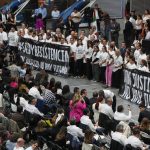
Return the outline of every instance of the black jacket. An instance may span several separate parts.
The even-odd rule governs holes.
[[[150,121],[150,111],[146,110],[145,110],[141,112],[140,112],[138,120],[138,121],[140,124],[143,119],[144,118],[148,118]]]

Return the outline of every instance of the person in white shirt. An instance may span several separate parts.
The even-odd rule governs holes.
[[[4,31],[2,27],[0,27],[0,47],[3,47],[6,43],[8,41],[8,37],[6,32]]]
[[[141,63],[137,69],[141,71],[148,72],[149,72],[149,70],[148,65],[146,60],[142,59],[141,62]]]
[[[38,148],[38,141],[33,141],[31,146],[25,149],[26,150],[37,150]]]
[[[150,40],[150,27],[149,23],[146,27],[146,33],[145,40]]]
[[[140,51],[142,46],[141,43],[137,42],[135,45],[136,50],[134,52],[134,57],[136,62],[137,62],[140,55]]]
[[[114,114],[112,109],[112,105],[113,101],[112,98],[109,97],[105,99],[105,103],[100,105],[100,112],[106,115],[111,119],[115,118],[114,117]]]
[[[15,28],[12,27],[8,34],[8,43],[10,47],[10,50],[16,52],[17,52],[18,38],[17,31],[16,33]]]
[[[52,28],[54,32],[56,29],[56,25],[57,25],[60,14],[60,12],[56,6],[55,6],[51,13],[52,21]]]
[[[80,128],[76,126],[76,124],[75,120],[71,120],[70,123],[70,124],[67,128],[67,133],[68,133],[74,136],[79,137],[84,137],[84,133],[83,132],[81,128],[80,130]]]
[[[112,81],[112,86],[118,88],[120,87],[121,83],[121,75],[122,71],[123,59],[121,55],[120,56],[120,52],[121,51],[117,50],[115,52],[114,65],[113,66]]]
[[[100,70],[100,81],[103,83],[107,82],[105,81],[106,79],[105,78],[105,74],[107,63],[108,57],[109,59],[109,54],[108,54],[106,46],[103,46],[102,48],[102,52],[100,56],[99,62]]]
[[[123,134],[124,130],[124,126],[120,124],[119,123],[116,127],[116,131],[111,134],[113,140],[117,141],[118,142],[122,145],[124,145],[122,146],[126,145],[126,143],[127,137]]]
[[[30,113],[32,114],[36,114],[40,116],[44,116],[44,114],[39,111],[38,108],[35,107],[36,103],[37,103],[37,99],[36,99],[32,97],[30,97],[30,99],[28,103],[28,104],[25,105],[25,110]]]
[[[38,90],[40,85],[38,83],[34,83],[36,84],[31,88],[30,89],[28,93],[30,95],[37,99],[43,100],[43,98],[40,93],[39,90]]]
[[[85,55],[86,69],[86,75],[89,80],[93,79],[92,78],[92,67],[91,63],[92,59],[91,61],[92,57],[93,51],[93,45],[91,41],[88,41],[87,44],[87,48],[85,50]]]
[[[92,62],[92,67],[93,81],[95,82],[99,82],[100,75],[99,64],[99,60],[101,53],[99,50],[99,47],[98,46],[94,46],[94,48],[92,56],[92,60],[91,64]]]
[[[126,141],[126,145],[129,144],[133,147],[136,148],[141,148],[143,150],[144,143],[143,145],[142,140],[141,142],[139,138],[140,136],[140,130],[138,128],[134,128],[132,131],[132,134],[134,135],[129,136],[129,137]]]
[[[119,105],[117,108],[117,110],[114,114],[114,119],[118,121],[129,121],[131,119],[132,115],[130,107],[128,108],[129,112],[129,114],[128,115],[124,114],[123,110],[124,112],[124,108],[123,105]]]
[[[95,132],[97,127],[95,126],[94,125],[89,117],[90,116],[90,112],[88,108],[87,108],[83,110],[83,115],[80,120],[80,123],[89,127],[91,131]]]
[[[126,65],[127,70],[128,69],[132,69],[130,70],[134,69],[137,69],[137,67],[135,63],[135,59],[134,56],[130,55],[132,56],[129,56],[129,61]]]
[[[147,61],[147,56],[143,51],[143,49],[140,49],[140,54],[137,60],[137,67],[139,68],[141,65],[141,61],[142,59],[146,61]]]
[[[150,12],[147,8],[144,12],[144,15],[142,16],[143,20],[143,23],[146,23],[147,20],[150,19]]]
[[[83,59],[85,52],[85,48],[83,44],[81,39],[80,38],[77,42],[77,44],[75,54],[75,73],[76,77],[82,77],[83,75]]]
[[[17,141],[16,145],[13,150],[24,150],[24,144],[25,142],[23,138],[19,138]]]
[[[74,23],[75,31],[78,32],[79,26],[79,24],[81,20],[81,13],[76,9],[78,8],[74,8],[74,10],[71,14],[72,20]]]
[[[135,34],[136,40],[139,40],[139,37],[142,31],[142,25],[143,27],[142,23],[143,24],[142,16],[141,15],[137,15],[137,21],[136,19],[135,24],[136,36]]]
[[[33,39],[32,34],[33,36],[33,28],[29,27],[28,30],[27,34],[24,35],[24,38],[31,39]]]

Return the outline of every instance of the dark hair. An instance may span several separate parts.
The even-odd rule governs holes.
[[[75,87],[74,89],[74,93],[77,93],[79,91],[79,87]]]
[[[70,88],[69,85],[64,85],[62,91],[62,93],[63,95],[69,93],[70,92]]]
[[[139,108],[146,108],[145,104],[143,103],[142,102],[139,106]]]
[[[126,20],[129,20],[130,18],[130,16],[126,16]]]
[[[89,108],[87,108],[83,110],[83,115],[88,115],[90,112]]]
[[[62,89],[61,82],[59,81],[58,80],[55,84],[55,89],[57,90],[58,89]]]
[[[88,128],[85,132],[84,142],[87,144],[92,144],[93,142],[94,133],[89,129]]]
[[[103,97],[104,99],[105,95],[105,94],[103,90],[100,90],[99,93],[99,97]]]
[[[83,45],[82,40],[80,39],[78,39],[77,42],[77,48],[79,45],[78,41],[79,42],[81,40],[81,45]]]
[[[87,42],[87,47],[88,49],[90,44],[93,49],[93,44],[89,39]]]
[[[123,105],[119,105],[117,108],[117,112],[123,112],[124,108],[123,109]]]
[[[96,98],[98,97],[98,92],[96,91],[93,92],[93,97]]]
[[[140,129],[136,127],[135,128],[134,127],[132,131],[133,135],[139,135],[140,133]]]
[[[77,120],[74,119],[70,120],[70,125],[76,125],[76,121]]]
[[[55,85],[55,78],[51,78],[50,80],[49,87],[50,91]]]
[[[147,67],[147,61],[143,59],[140,61],[144,64],[143,65]]]
[[[81,91],[81,95],[85,93],[86,89],[82,89]]]
[[[37,17],[38,19],[42,19],[42,14],[40,12]]]

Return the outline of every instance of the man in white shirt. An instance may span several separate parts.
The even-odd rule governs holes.
[[[143,144],[140,140],[139,138],[140,136],[140,130],[138,128],[134,128],[132,131],[133,135],[132,135],[126,140],[126,144],[130,144],[132,147],[137,148],[141,148],[143,150]]]
[[[23,138],[19,138],[17,141],[17,143],[13,150],[24,150],[24,144],[25,142]]]
[[[37,103],[37,99],[31,97],[28,104],[26,105],[25,106],[25,110],[30,113],[32,114],[36,114],[40,116],[44,116],[44,114],[39,111],[38,108],[35,107],[36,103]]]
[[[17,52],[18,38],[17,32],[14,30],[16,29],[12,27],[9,33],[8,34],[8,41],[11,51],[13,51]]]
[[[126,143],[127,137],[123,134],[124,130],[124,126],[120,124],[119,123],[116,127],[116,131],[112,133],[112,139],[118,142],[122,145],[124,145],[122,146],[126,145]]]
[[[34,83],[36,84],[29,90],[28,94],[32,96],[36,99],[44,100],[43,99],[43,98],[40,93],[39,90],[38,90],[40,85],[38,83]]]
[[[134,52],[134,56],[136,63],[138,60],[139,55],[140,57],[140,51],[142,46],[141,43],[137,42],[135,45],[136,50]]]
[[[26,149],[24,150],[37,150],[38,146],[38,141],[34,141],[33,143],[32,141],[32,145]]]
[[[81,20],[81,13],[76,9],[78,8],[74,8],[74,10],[71,14],[72,20],[74,23],[76,33],[77,31],[78,33],[79,24]]]
[[[128,108],[129,112],[129,114],[128,115],[124,114],[123,110],[124,112],[124,108],[123,105],[119,105],[117,108],[117,110],[114,114],[114,119],[118,121],[129,121],[131,119],[132,115],[130,107]]]
[[[80,128],[76,126],[75,120],[71,120],[70,123],[70,124],[67,128],[67,133],[68,133],[74,136],[79,137],[84,137],[84,133],[83,132],[81,128],[80,130]]]
[[[90,112],[88,108],[87,108],[83,110],[83,115],[80,120],[80,123],[85,125],[89,127],[91,130],[91,131],[95,132],[96,130],[95,126],[94,125],[89,117],[90,116]]]
[[[60,14],[60,12],[57,8],[56,6],[55,6],[51,13],[52,21],[52,28],[54,32],[56,29],[56,28]]]
[[[6,32],[2,30],[4,29],[1,27],[0,28],[0,47],[3,47],[8,40],[8,37]]]
[[[111,97],[107,97],[109,98],[106,98],[105,103],[100,105],[100,112],[106,115],[111,119],[113,119],[114,115],[112,108],[112,105],[113,101]]]

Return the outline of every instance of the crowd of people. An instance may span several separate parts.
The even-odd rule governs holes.
[[[134,124],[131,120],[132,115],[131,108],[128,108],[129,114],[125,115],[123,105],[116,106],[116,97],[114,93],[107,89],[102,89],[94,92],[92,98],[88,97],[87,89],[80,89],[75,86],[74,91],[70,91],[69,85],[62,86],[61,82],[57,81],[53,78],[49,79],[46,71],[42,70],[34,76],[32,66],[29,66],[22,61],[18,51],[18,42],[21,37],[27,38],[38,41],[70,46],[70,67],[69,74],[75,78],[86,78],[95,82],[101,82],[108,87],[114,87],[119,88],[121,84],[123,68],[133,69],[137,69],[142,71],[149,72],[149,56],[142,47],[142,39],[150,39],[150,15],[147,9],[142,18],[133,11],[130,16],[127,16],[124,32],[124,40],[119,47],[118,41],[120,28],[120,24],[114,19],[111,20],[108,14],[102,11],[97,4],[89,11],[95,17],[98,28],[89,24],[88,37],[84,29],[79,31],[79,24],[81,20],[81,13],[76,9],[72,13],[65,25],[66,29],[62,28],[62,24],[57,27],[53,24],[56,30],[49,29],[45,30],[45,17],[41,13],[36,12],[37,19],[34,27],[29,27],[24,23],[17,27],[14,20],[10,25],[6,15],[2,13],[0,19],[0,79],[0,87],[1,99],[3,110],[0,114],[0,148],[3,150],[33,150],[48,147],[59,150],[64,149],[81,150],[102,149],[123,150],[123,148],[127,150],[132,149],[148,149],[150,144],[150,112],[146,108],[144,104],[140,104],[139,124]],[[58,11],[55,7],[55,12],[52,13],[54,22],[58,19]],[[86,19],[91,15],[87,15]]]

